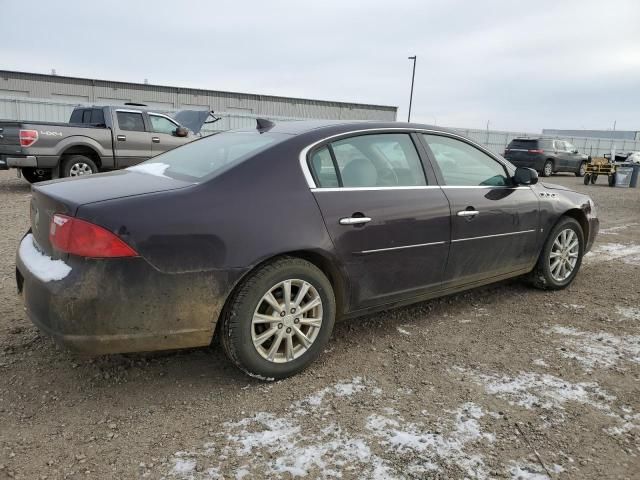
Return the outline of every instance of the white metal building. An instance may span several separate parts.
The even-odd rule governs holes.
[[[60,105],[66,107],[79,104],[118,105],[127,102],[142,103],[159,110],[175,110],[183,108],[203,108],[235,116],[254,116],[261,115],[272,118],[302,119],[306,118],[395,121],[398,107],[295,98],[188,88],[71,77],[0,70],[0,100],[4,105],[0,110],[0,118],[30,119],[34,120],[43,118],[26,118],[24,112],[41,117],[38,111],[21,112],[19,102],[24,101],[36,110],[35,104],[46,105]],[[69,108],[63,108],[65,116]],[[65,122],[68,118],[56,119]],[[13,103],[15,111],[10,110]]]

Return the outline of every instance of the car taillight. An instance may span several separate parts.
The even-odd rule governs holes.
[[[21,147],[28,147],[34,144],[38,139],[38,130],[24,130],[20,129],[19,132],[19,138]]]
[[[86,221],[60,214],[54,214],[50,225],[49,238],[52,246],[57,250],[79,256],[97,258],[134,257],[138,256],[137,252],[116,235],[101,227]]]
[[[529,148],[528,153],[540,154],[544,153],[544,150],[542,149],[530,149]]]

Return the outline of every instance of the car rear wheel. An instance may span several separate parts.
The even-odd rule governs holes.
[[[317,358],[328,341],[335,321],[335,300],[333,290],[327,277],[314,265],[302,259],[285,257],[264,265],[245,279],[232,295],[222,314],[219,333],[222,345],[228,357],[242,370],[251,376],[266,380],[286,378],[303,370]]]
[[[578,171],[574,172],[577,177],[584,177],[585,175],[587,163],[583,161],[579,166]]]
[[[571,284],[579,270],[584,252],[584,235],[581,225],[574,219],[570,217],[563,217],[551,231],[545,243],[537,263],[530,275],[530,280],[535,287],[547,290],[557,290],[565,288]]]
[[[47,169],[29,168],[22,168],[21,173],[24,179],[30,183],[36,183],[44,181],[51,180],[52,177],[51,170]]]
[[[552,175],[554,166],[553,162],[551,160],[547,160],[544,165],[542,173],[543,178],[544,177],[548,177]]]
[[[83,155],[74,155],[65,159],[63,163],[63,177],[74,177],[88,175],[96,173],[99,171],[97,166],[93,160]]]

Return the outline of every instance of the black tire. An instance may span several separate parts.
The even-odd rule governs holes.
[[[587,163],[588,162],[584,161],[580,163],[580,164],[577,171],[575,172],[575,176],[578,177],[584,177],[585,175]]]
[[[330,282],[320,269],[311,263],[298,258],[284,257],[264,265],[244,279],[231,296],[226,304],[220,319],[221,324],[218,332],[222,346],[229,359],[239,368],[250,376],[264,380],[282,379],[298,373],[310,365],[321,353],[328,341],[334,326],[336,310],[334,293]],[[263,300],[263,296],[275,285],[289,279],[299,279],[311,284],[318,294],[322,302],[322,322],[315,340],[299,357],[280,363],[273,362],[263,357],[259,352],[252,339],[252,321],[255,311]]]
[[[591,175],[590,174],[586,174],[583,181],[584,183],[584,185],[588,185],[591,179]]]
[[[83,155],[73,155],[64,159],[62,166],[62,177],[73,177],[98,173],[99,169],[93,160]]]
[[[22,168],[21,173],[24,179],[30,183],[36,183],[44,181],[51,180],[52,176],[51,170],[47,169],[29,168]]]
[[[549,177],[553,173],[553,169],[554,165],[552,160],[547,160],[544,165],[541,174],[541,176],[545,177]]]
[[[615,187],[615,174],[613,174],[608,176],[608,183],[610,187]]]
[[[597,174],[592,174],[591,177],[591,184],[595,184],[597,180],[598,176]]]
[[[545,290],[558,290],[563,289],[570,285],[579,271],[584,253],[584,233],[579,222],[573,218],[569,217],[563,216],[550,232],[541,252],[537,263],[529,277],[531,283],[534,287]],[[578,256],[574,267],[569,276],[561,281],[557,279],[552,275],[550,261],[552,248],[556,239],[560,233],[568,229],[573,230],[577,237],[578,241]]]

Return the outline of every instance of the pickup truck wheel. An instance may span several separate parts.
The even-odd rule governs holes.
[[[63,177],[73,177],[93,174],[98,172],[98,168],[94,162],[94,161],[87,157],[82,155],[74,155],[67,158],[63,163]]]
[[[43,181],[51,180],[52,177],[51,170],[46,169],[30,168],[22,168],[21,173],[25,180],[26,180],[30,183],[35,183]]]

